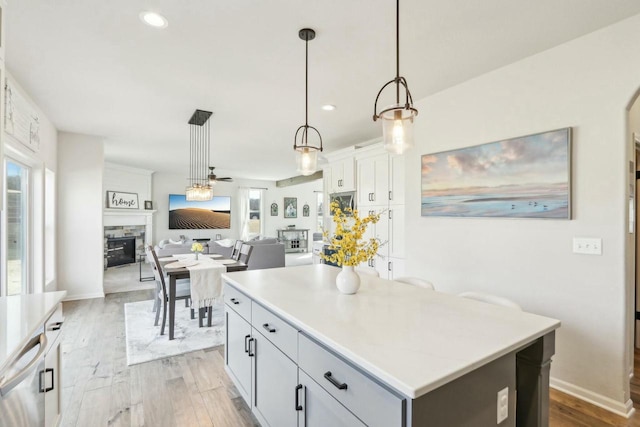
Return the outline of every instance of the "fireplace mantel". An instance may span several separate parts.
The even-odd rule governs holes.
[[[153,214],[158,211],[154,210],[119,209],[111,209],[105,208],[103,211],[103,226],[120,226],[143,225],[145,226],[145,244],[152,244],[153,240],[152,236],[153,224]]]

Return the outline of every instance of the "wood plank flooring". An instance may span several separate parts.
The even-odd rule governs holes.
[[[62,391],[63,395],[63,413],[62,426],[110,426],[185,427],[198,426],[230,427],[259,426],[225,373],[222,347],[177,356],[128,367],[126,361],[124,314],[124,303],[152,299],[151,290],[110,294],[105,298],[64,303],[65,320],[62,337],[63,365]],[[631,391],[638,412],[629,420],[555,390],[551,390],[550,425],[559,427],[588,426],[640,427],[640,353],[636,352],[636,370]]]
[[[62,337],[63,367],[62,389],[63,409],[62,426],[151,426],[155,427],[192,426],[258,426],[257,422],[225,373],[222,347],[199,351],[129,367],[126,363],[126,352],[124,318],[124,303],[152,299],[151,291],[138,291],[133,292],[110,294],[106,298],[67,302],[63,306],[65,320]]]

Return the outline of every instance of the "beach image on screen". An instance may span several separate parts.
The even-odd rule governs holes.
[[[214,196],[211,201],[187,201],[185,195],[177,195],[173,194],[169,196],[169,229],[229,229],[231,224],[231,198],[228,196]]]

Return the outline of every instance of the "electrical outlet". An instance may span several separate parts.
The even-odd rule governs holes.
[[[576,253],[594,255],[602,255],[602,238],[573,238],[573,252]]]
[[[497,394],[497,424],[499,424],[503,421],[508,418],[508,395],[509,391],[508,387],[503,388],[505,389],[500,390]]]

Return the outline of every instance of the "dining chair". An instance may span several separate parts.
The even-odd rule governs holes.
[[[420,278],[414,277],[402,277],[393,279],[395,281],[404,283],[412,285],[418,287],[430,290],[435,290],[434,285],[430,282]]]
[[[242,246],[245,243],[241,240],[236,240],[236,241],[232,250],[231,257],[231,259],[238,261],[240,256],[240,250]]]
[[[249,260],[253,249],[253,246],[248,244],[242,244],[240,250],[239,249],[238,261],[248,265]]]
[[[484,302],[491,304],[512,308],[517,310],[522,311],[522,308],[518,304],[511,300],[507,298],[494,295],[486,293],[478,292],[470,292],[463,292],[458,294],[458,296]]]
[[[152,258],[152,268],[156,282],[156,297],[157,301],[153,304],[157,306],[154,325],[158,326],[160,310],[160,303],[162,303],[162,308],[163,314],[161,330],[160,334],[163,336],[166,324],[168,297],[168,293],[164,274],[160,263],[153,247],[149,245],[148,250]],[[190,299],[190,284],[187,280],[180,283],[176,283],[176,300],[182,299],[186,300]]]
[[[377,277],[380,277],[379,273],[374,267],[364,266],[360,266],[355,268],[355,271],[358,273],[364,274]]]

